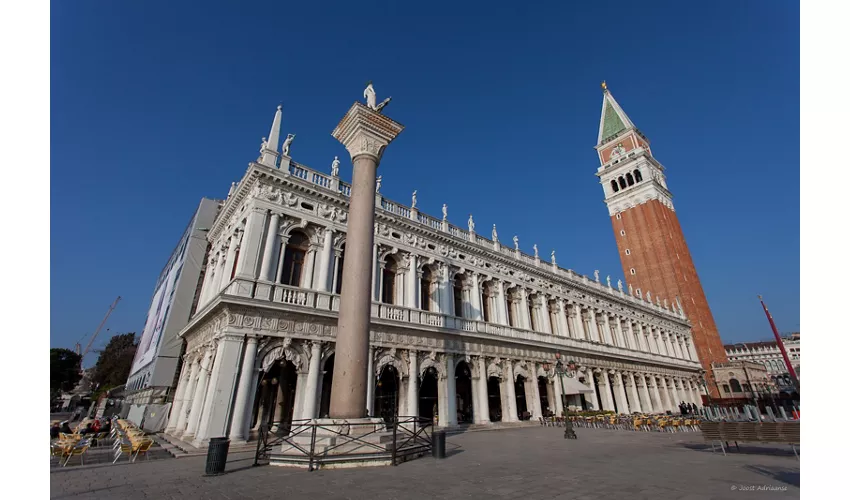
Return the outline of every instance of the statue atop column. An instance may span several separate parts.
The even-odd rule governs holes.
[[[331,174],[334,178],[339,176],[339,169],[340,161],[338,160],[338,156],[335,156],[333,163],[332,161],[331,170]]]
[[[594,270],[594,273],[593,273],[595,281],[598,283],[600,281],[599,274],[599,270]]]
[[[412,194],[412,203],[411,208],[416,208],[417,202],[417,190],[414,190]]]
[[[379,193],[382,186],[382,176],[378,176],[376,180],[376,193]]]
[[[513,241],[515,248],[516,251],[519,251],[519,241],[518,236],[515,235],[513,238]]]
[[[606,279],[607,285],[610,289],[611,287],[611,279],[609,274],[607,277],[606,275]]]
[[[391,101],[391,97],[387,98],[379,104],[376,104],[376,94],[371,81],[369,81],[365,90],[364,91],[364,97],[367,103],[367,107],[377,112],[381,112],[381,110]]]
[[[447,220],[447,204],[443,204],[442,208],[443,220]]]
[[[536,259],[539,258],[538,249],[537,245],[535,243],[533,246],[534,256]]]
[[[618,280],[617,283],[619,292],[623,293],[623,285],[622,280]],[[631,295],[631,291],[630,289],[630,293]]]
[[[498,242],[498,235],[497,233],[496,224],[493,224],[493,228],[491,233],[491,237],[493,241],[494,242]]]
[[[475,226],[472,214],[470,214],[469,217],[468,222],[468,226],[469,232],[474,232]]]
[[[282,147],[282,154],[285,156],[289,156],[289,154],[290,146],[295,137],[295,134],[288,134],[286,139],[284,141]]]

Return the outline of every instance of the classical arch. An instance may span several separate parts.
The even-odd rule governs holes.
[[[501,380],[504,379],[503,369],[500,365],[495,362],[491,362],[487,367],[487,377],[493,377],[497,378]]]
[[[261,350],[257,357],[259,363],[259,367],[262,371],[267,372],[274,362],[283,359],[291,361],[298,371],[302,372],[306,370],[306,361],[309,357],[302,349],[300,345],[292,343],[292,339],[288,338],[282,340],[270,343]]]
[[[518,363],[514,367],[514,382],[516,382],[519,376],[523,376],[527,380],[532,378],[524,367]]]
[[[400,377],[406,377],[408,373],[407,364],[401,361],[396,354],[386,352],[379,355],[379,356],[374,365],[375,368],[374,373],[375,377],[380,376],[381,372],[385,366],[391,365],[395,368]]]
[[[437,371],[439,379],[446,379],[446,371],[445,364],[443,360],[438,358],[436,359],[432,358],[430,355],[426,355],[419,363],[419,374],[421,378],[429,367],[433,367]]]

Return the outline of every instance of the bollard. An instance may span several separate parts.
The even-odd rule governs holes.
[[[210,439],[207,456],[205,476],[224,474],[229,448],[230,439],[224,437]]]
[[[783,420],[788,420],[788,417],[786,412],[785,411],[784,407],[781,407],[780,405],[779,409],[780,415]]]
[[[446,432],[441,430],[439,431],[434,431],[432,435],[432,456],[435,458],[446,458]]]

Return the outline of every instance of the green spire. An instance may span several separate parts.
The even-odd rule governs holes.
[[[603,127],[601,137],[602,140],[613,136],[627,128],[610,102],[606,99],[606,105],[603,120]]]

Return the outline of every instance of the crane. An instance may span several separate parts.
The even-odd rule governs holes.
[[[113,311],[122,297],[118,296],[109,308],[105,316],[93,334],[91,338],[84,351],[80,352],[80,346],[79,342],[76,344],[75,349],[77,353],[81,355],[81,359],[85,357],[85,356],[89,351],[100,331]]]

